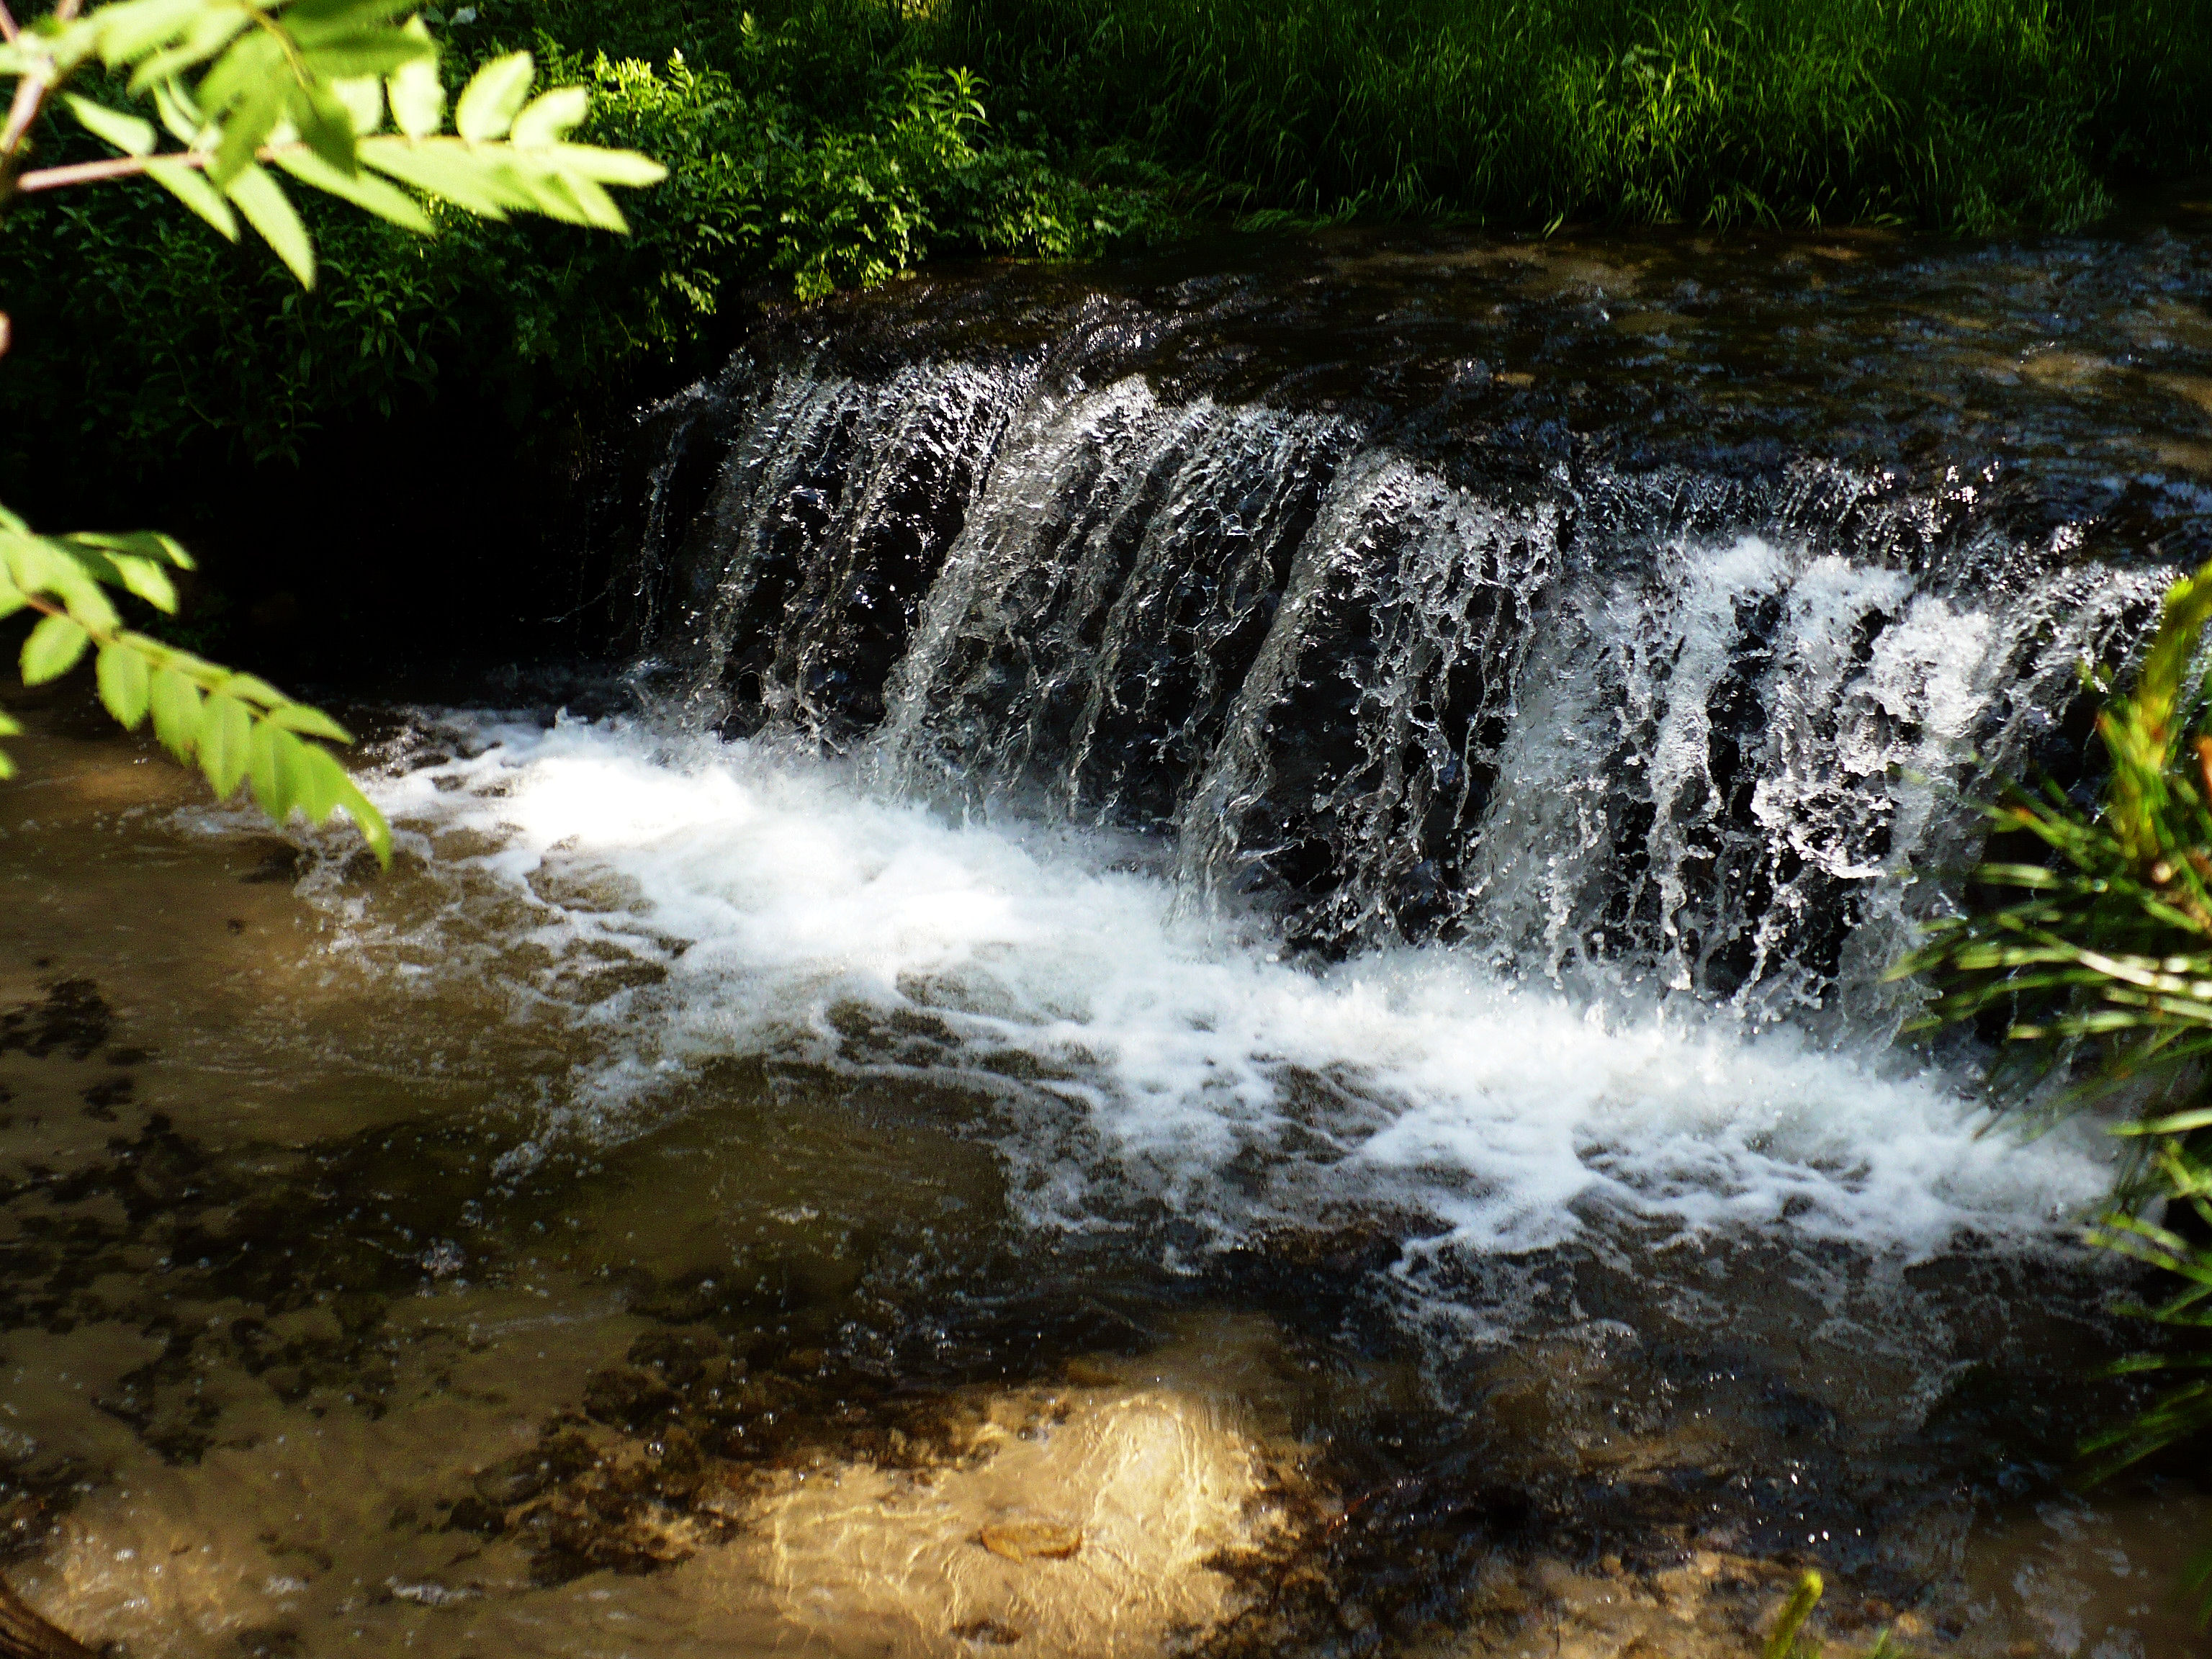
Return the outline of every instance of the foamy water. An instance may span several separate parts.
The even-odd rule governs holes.
[[[1784,1027],[1754,1034],[1683,999],[1600,1006],[1506,981],[1443,946],[1364,957],[1320,971],[1277,958],[1262,930],[1206,915],[1118,841],[1008,823],[957,823],[862,788],[848,767],[630,724],[564,720],[553,729],[477,724],[481,753],[385,781],[380,799],[456,893],[442,928],[488,891],[533,898],[538,936],[557,951],[586,940],[665,964],[666,981],[599,1001],[605,1054],[555,1133],[619,1134],[669,1082],[714,1057],[773,1054],[961,1080],[990,1094],[1025,1203],[1037,1218],[1072,1226],[1160,1205],[1218,1237],[1363,1212],[1426,1213],[1466,1247],[1494,1253],[1558,1244],[1609,1212],[1681,1231],[1776,1230],[1918,1255],[1969,1231],[2026,1241],[2064,1227],[2106,1188],[2110,1171],[2094,1133],[2057,1133],[2025,1146],[1990,1126],[1954,1079],[1897,1071],[1895,1059],[1812,1048]]]

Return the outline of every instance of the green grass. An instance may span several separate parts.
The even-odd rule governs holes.
[[[905,31],[907,46],[928,59],[965,64],[987,76],[1002,110],[1025,110],[1075,148],[1115,146],[1225,181],[1247,209],[1322,217],[1464,218],[1526,228],[1577,216],[1617,222],[1829,223],[1874,220],[1969,232],[2026,223],[2073,228],[2104,211],[2115,189],[2204,163],[2212,79],[2212,5],[2195,0],[935,0]]]

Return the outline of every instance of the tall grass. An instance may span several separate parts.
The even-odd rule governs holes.
[[[2128,691],[2106,695],[2095,722],[2108,769],[2099,799],[2089,804],[2051,785],[2039,793],[2016,787],[1990,814],[1994,828],[2043,845],[2039,863],[1984,862],[1976,872],[1979,887],[2026,896],[1936,925],[1923,948],[1897,965],[1893,976],[1923,975],[1933,991],[1924,1026],[1972,1021],[2000,1028],[2018,1063],[1997,1068],[2001,1103],[2038,1079],[2068,1085],[2043,1102],[2046,1112],[2126,1106],[2112,1130],[2134,1142],[2140,1154],[2117,1207],[2088,1235],[2093,1242],[2159,1270],[2158,1299],[2130,1310],[2190,1341],[2118,1361],[2113,1373],[2154,1377],[2167,1385],[2146,1410],[2085,1442],[2094,1479],[2178,1451],[2196,1473],[2212,1443],[2212,1352],[2201,1345],[2212,1323],[2212,684],[2204,678],[2205,632],[2212,624],[2212,564],[2169,590],[2158,629]],[[2185,1570],[2203,1617],[2212,1615],[2212,1547]]]
[[[1248,211],[1304,216],[1471,219],[1528,227],[1579,215],[1607,221],[1691,222],[1888,221],[1972,232],[2023,222],[2070,228],[2096,216],[2129,182],[2204,164],[2212,80],[2212,4],[2206,0],[925,0],[894,17],[901,50],[977,70],[992,86],[994,113],[1049,131],[1074,152],[1118,148],[1147,161],[1213,175]],[[882,40],[884,0],[769,1],[764,10],[803,30],[836,26]]]

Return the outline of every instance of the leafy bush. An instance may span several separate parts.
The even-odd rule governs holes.
[[[732,289],[774,270],[807,298],[842,284],[881,282],[943,247],[1066,257],[1142,223],[1140,203],[1073,185],[1024,151],[986,148],[987,117],[969,76],[916,67],[886,77],[858,129],[825,129],[775,91],[743,92],[726,72],[549,49],[546,77],[589,83],[597,94],[586,137],[663,159],[672,176],[631,207],[632,236],[616,241],[535,223],[495,223],[434,209],[439,234],[428,240],[329,208],[307,209],[326,274],[318,292],[304,295],[278,270],[167,211],[167,199],[143,185],[28,207],[0,232],[0,288],[17,317],[17,349],[0,378],[0,428],[21,444],[44,435],[33,411],[66,409],[71,440],[96,439],[100,466],[167,471],[180,444],[217,436],[225,460],[297,460],[304,441],[331,422],[417,409],[443,386],[463,382],[520,428],[560,413],[642,363],[690,364],[712,338]]]

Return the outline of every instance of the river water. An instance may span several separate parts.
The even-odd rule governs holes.
[[[2174,1590],[2212,1507],[2179,1469],[2076,1491],[2072,1447],[2131,1397],[2090,1372],[2137,1335],[2112,1310],[2130,1285],[2077,1243],[2114,1170],[2094,1122],[2030,1138],[1984,1108],[1972,1043],[1899,1043],[1911,996],[1881,972],[1957,889],[1993,769],[2084,770],[2079,664],[2123,665],[2172,574],[2212,553],[2212,346],[2204,247],[2187,208],[2100,241],[1935,246],[1868,235],[1516,244],[1355,233],[1088,270],[961,270],[765,320],[729,368],[642,422],[625,658],[607,672],[526,665],[456,706],[362,706],[366,764],[404,850],[378,877],[347,832],[271,834],[61,696],[40,702],[0,818],[9,929],[0,959],[0,1546],[26,1598],[81,1638],[139,1653],[1744,1655],[1805,1566],[1825,1572],[1829,1650],[2090,1656],[2211,1653]]]

